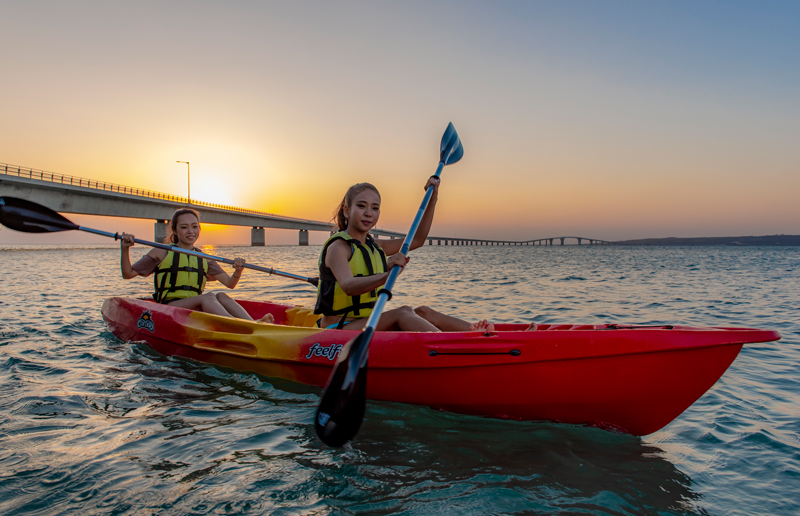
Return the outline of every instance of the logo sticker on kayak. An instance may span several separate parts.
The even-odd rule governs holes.
[[[331,361],[335,360],[343,347],[343,344],[332,344],[329,346],[323,346],[318,343],[314,343],[310,348],[305,358],[308,359],[319,356],[328,358]]]
[[[152,319],[152,315],[149,310],[145,310],[142,314],[137,321],[137,327],[140,329],[148,329],[151,333],[154,332],[154,323]]]

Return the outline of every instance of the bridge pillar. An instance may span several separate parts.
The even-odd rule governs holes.
[[[265,246],[265,229],[262,227],[252,227],[251,230],[251,246]]]
[[[309,234],[308,230],[299,230],[299,245],[302,246],[308,246],[309,244]]]
[[[154,241],[160,243],[164,243],[167,237],[167,233],[168,221],[164,220],[157,220],[154,225]]]
[[[582,238],[578,237],[577,240],[578,241],[578,245],[581,245],[582,243]]]

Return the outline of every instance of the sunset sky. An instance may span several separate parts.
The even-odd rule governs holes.
[[[401,2],[69,2],[0,0],[1,162],[186,196],[186,167],[175,160],[191,161],[192,198],[314,220],[328,220],[348,186],[359,181],[373,182],[384,196],[380,227],[405,232],[420,203],[426,178],[435,171],[441,135],[452,120],[466,149],[462,162],[445,169],[432,235],[519,240],[567,235],[613,240],[653,237],[732,236],[800,233],[800,1],[540,2],[405,1]],[[80,224],[152,238],[152,221],[68,216]],[[208,228],[202,243],[249,243],[249,228]],[[0,243],[55,242],[54,235],[30,236],[1,229]],[[297,232],[274,230],[268,234],[269,243],[297,243]],[[102,242],[99,238],[75,233],[61,236],[60,242]],[[326,235],[315,233],[311,243],[320,243]]]

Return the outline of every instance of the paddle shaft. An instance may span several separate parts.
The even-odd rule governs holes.
[[[112,238],[116,240],[122,238],[118,233],[112,233],[86,227],[79,226],[52,209],[29,200],[11,197],[0,197],[0,223],[13,230],[30,233],[42,233],[78,230]],[[209,255],[192,250],[183,249],[179,247],[142,240],[134,238],[134,242],[166,250],[210,259],[228,264],[234,264],[234,261],[226,258]],[[292,279],[304,281],[316,286],[319,282],[318,278],[309,278],[284,272],[269,268],[247,264],[243,267]]]
[[[232,265],[234,260],[222,257],[215,256],[192,250],[189,250],[174,246],[134,238],[133,241],[137,243],[179,253],[210,259]],[[310,278],[292,274],[265,267],[245,263],[242,267],[284,277],[304,281],[317,286],[318,278]],[[78,226],[79,230],[99,235],[110,237],[116,240],[123,238],[119,233],[112,233],[86,227]]]

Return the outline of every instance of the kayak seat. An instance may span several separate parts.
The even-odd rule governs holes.
[[[315,327],[317,320],[321,318],[321,315],[313,313],[313,309],[305,307],[297,307],[286,310],[286,314],[287,320],[285,324],[290,326],[305,327]]]

